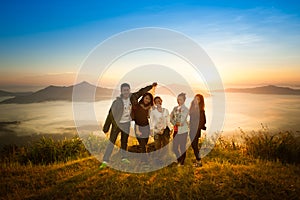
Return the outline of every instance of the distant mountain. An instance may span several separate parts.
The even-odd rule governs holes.
[[[15,96],[13,95],[12,94],[12,93],[1,90],[0,91],[0,97],[11,96]]]
[[[0,97],[13,96],[23,96],[28,95],[33,93],[31,92],[9,92],[1,90],[0,91]]]
[[[268,85],[268,86],[257,87],[251,88],[230,88],[225,90],[226,92],[243,93],[263,94],[269,94],[286,95],[300,95],[300,90],[298,89],[294,89],[287,87],[280,87],[272,85]]]
[[[82,82],[78,84],[73,86],[52,86],[52,85],[33,93],[26,95],[20,96],[16,96],[13,98],[7,99],[1,102],[0,103],[4,104],[11,103],[23,104],[30,103],[35,103],[49,101],[72,101],[73,88],[74,90],[75,88],[78,95],[77,96],[76,101],[83,101],[88,102],[93,101],[97,101],[111,98],[111,95],[113,91],[112,89],[103,88],[101,87],[97,87],[88,83],[89,82]],[[96,89],[95,98],[93,94],[93,93]]]

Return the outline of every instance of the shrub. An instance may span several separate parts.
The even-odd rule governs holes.
[[[19,154],[18,159],[19,164],[25,164],[29,163],[36,164],[49,164],[57,162],[65,162],[79,158],[89,155],[79,137],[75,137],[72,139],[67,139],[55,141],[51,138],[43,137],[38,141],[26,147],[24,152]]]
[[[270,133],[267,127],[262,127],[262,129],[257,132],[253,131],[251,134],[247,134],[241,130],[243,137],[246,153],[251,156],[265,160],[275,161],[279,160],[283,163],[291,163],[296,164],[300,163],[300,137],[288,131],[284,132],[280,132],[275,134]]]

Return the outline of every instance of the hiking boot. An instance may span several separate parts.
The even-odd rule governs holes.
[[[108,163],[105,161],[103,161],[101,165],[99,167],[100,170],[104,169],[108,167]]]
[[[196,167],[202,167],[202,163],[200,159],[199,161],[196,161],[193,166]]]
[[[180,163],[179,163],[178,162],[177,167],[183,167],[185,165]]]

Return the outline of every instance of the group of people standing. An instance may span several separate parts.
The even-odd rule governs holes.
[[[121,86],[121,95],[114,100],[112,104],[104,124],[103,129],[104,133],[108,133],[111,126],[109,141],[105,151],[100,169],[106,168],[109,164],[109,159],[112,153],[117,138],[120,132],[121,134],[121,161],[124,163],[130,163],[126,153],[131,121],[135,122],[134,130],[142,153],[146,153],[146,147],[150,135],[154,135],[155,149],[158,150],[169,144],[170,134],[173,133],[173,151],[176,155],[178,166],[184,165],[186,154],[186,147],[188,135],[189,135],[192,146],[196,159],[195,166],[202,166],[199,150],[198,141],[201,136],[201,131],[206,129],[205,125],[206,121],[204,106],[204,99],[202,95],[198,94],[195,96],[189,109],[185,105],[186,96],[184,93],[180,93],[177,97],[177,101],[178,105],[174,107],[171,113],[166,108],[162,107],[162,98],[158,96],[155,97],[149,92],[152,88],[157,86],[157,82],[145,87],[134,93],[130,93],[130,85],[124,82]],[[147,157],[143,156],[141,162],[147,162]],[[188,116],[190,116],[190,119],[188,123]]]

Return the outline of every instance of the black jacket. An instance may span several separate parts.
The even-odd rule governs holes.
[[[193,131],[197,131],[199,129],[206,130],[206,125],[205,127],[206,122],[206,118],[205,111],[203,110],[198,109],[200,110],[191,109],[193,110],[190,110],[190,130]]]
[[[103,132],[106,133],[108,132],[111,125],[112,124],[119,127],[118,124],[120,122],[123,112],[123,110],[124,104],[122,99],[121,96],[115,99],[112,104],[103,126]],[[142,96],[147,92],[152,89],[152,85],[150,85],[141,89],[138,92],[132,93],[131,92],[130,99],[132,106],[134,106],[138,104],[138,99]]]

